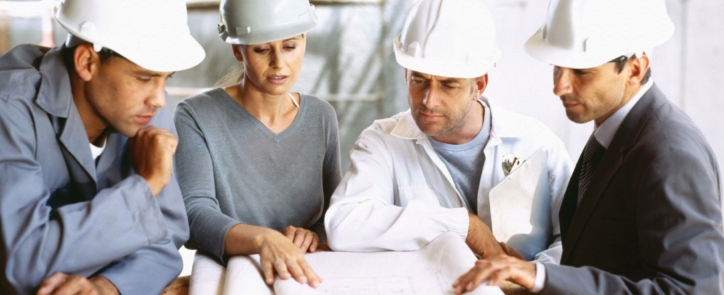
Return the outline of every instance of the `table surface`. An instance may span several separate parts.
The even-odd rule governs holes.
[[[189,276],[184,276],[176,279],[168,286],[163,290],[162,295],[188,295],[189,285]],[[505,282],[500,285],[501,288],[506,295],[526,295],[533,294],[518,285],[509,282]]]

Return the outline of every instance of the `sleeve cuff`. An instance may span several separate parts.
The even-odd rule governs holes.
[[[543,263],[536,262],[536,272],[534,284],[532,289],[531,290],[532,293],[538,293],[542,291],[545,286],[546,274],[545,267]]]

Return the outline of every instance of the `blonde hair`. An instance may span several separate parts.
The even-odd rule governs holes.
[[[214,85],[214,87],[223,88],[235,85],[240,83],[245,77],[245,67],[243,62],[239,66],[228,71],[219,79],[218,79]]]
[[[232,69],[227,71],[214,85],[214,87],[218,87],[223,88],[241,83],[245,76],[245,66],[244,61],[240,62],[238,67]],[[237,45],[235,44],[231,47],[237,47],[239,51],[243,51],[246,46],[244,45]]]

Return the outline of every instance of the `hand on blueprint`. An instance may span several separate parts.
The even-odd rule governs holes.
[[[38,290],[37,295],[63,295],[67,294],[71,295],[78,294],[96,295],[115,294],[119,294],[119,293],[115,286],[106,278],[101,276],[88,279],[82,276],[70,275],[58,272],[42,281]]]
[[[303,228],[295,227],[291,225],[285,228],[283,234],[292,241],[292,243],[300,249],[302,253],[311,252],[315,252],[319,244],[319,240],[318,235],[314,232]]]
[[[503,254],[501,254],[478,260],[473,268],[454,282],[453,286],[457,295],[474,290],[477,286],[486,281],[488,286],[495,286],[506,280],[516,283],[529,290],[533,289],[536,273],[536,268],[535,264]]]
[[[469,220],[470,220],[466,242],[472,251],[481,257],[484,258],[499,254],[504,254],[503,250],[493,235],[489,227],[477,216],[472,213],[469,213]]]
[[[276,232],[265,236],[262,240],[259,254],[261,267],[267,284],[274,284],[275,271],[281,278],[285,280],[293,277],[296,281],[303,284],[307,283],[312,287],[317,287],[321,282],[321,278],[318,277],[308,264],[302,252],[289,238]]]

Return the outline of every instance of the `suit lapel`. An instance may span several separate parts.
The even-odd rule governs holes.
[[[654,112],[665,100],[655,84],[631,110],[617,131],[609,147],[593,173],[592,179],[576,209],[578,186],[578,178],[581,162],[580,157],[574,175],[569,182],[560,213],[563,249],[561,264],[567,264],[572,251],[575,247],[577,241],[587,224],[602,196],[608,186],[610,181],[622,164],[623,157],[633,145],[646,123]],[[565,218],[570,218],[570,223],[564,225]],[[570,215],[571,207],[575,208],[575,213]]]

